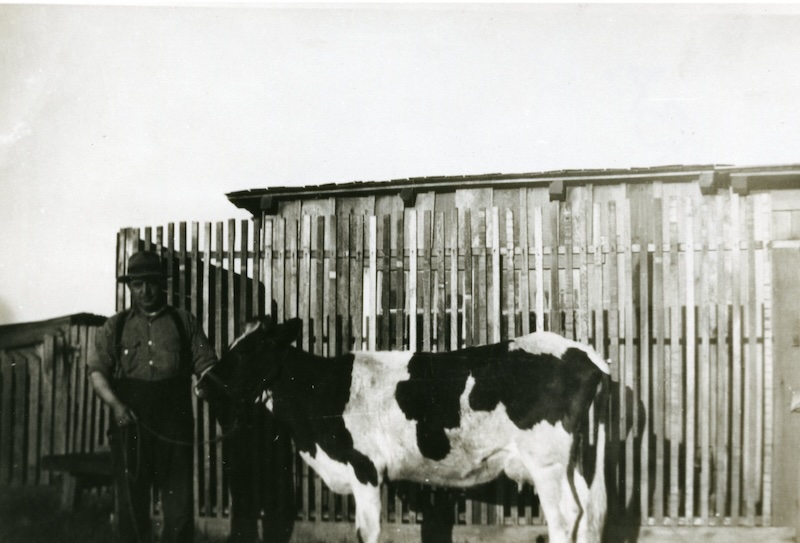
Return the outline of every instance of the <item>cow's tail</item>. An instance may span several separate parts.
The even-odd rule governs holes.
[[[603,375],[593,404],[597,423],[595,462],[594,475],[589,488],[589,501],[587,509],[586,528],[586,541],[601,542],[607,508],[607,497],[605,476],[606,429],[609,417],[608,403],[610,380],[609,375]]]

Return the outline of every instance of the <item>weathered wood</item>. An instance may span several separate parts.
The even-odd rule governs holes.
[[[685,297],[685,326],[684,330],[685,346],[685,411],[686,417],[685,442],[686,455],[685,466],[685,513],[688,524],[695,515],[694,506],[695,483],[696,407],[695,395],[696,389],[696,339],[697,335],[696,324],[695,279],[694,215],[693,202],[689,197],[682,201],[683,215],[681,222],[684,232],[684,237],[686,249],[685,253],[684,284],[683,293]]]
[[[741,508],[742,444],[742,369],[741,362],[742,358],[741,339],[741,278],[747,276],[743,273],[740,256],[740,203],[738,194],[731,194],[731,228],[729,236],[732,248],[731,261],[732,271],[737,274],[732,282],[732,333],[731,337],[732,347],[731,351],[732,355],[731,398],[732,402],[731,433],[731,488],[730,492],[731,506],[730,516],[732,524],[738,524]]]

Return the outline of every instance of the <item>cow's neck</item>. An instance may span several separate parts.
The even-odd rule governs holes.
[[[331,425],[339,423],[345,406],[349,400],[353,361],[353,355],[344,355],[334,358],[326,358],[314,355],[291,346],[284,359],[281,373],[271,390],[273,401],[273,414],[290,427],[296,444],[301,451],[313,451],[315,443],[319,441],[321,434],[330,429]]]

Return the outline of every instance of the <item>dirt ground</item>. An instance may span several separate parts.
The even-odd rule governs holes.
[[[111,523],[112,501],[107,497],[86,496],[73,514],[67,514],[59,509],[58,487],[24,487],[11,489],[0,489],[0,543],[113,543]],[[195,543],[222,543],[224,539],[211,539],[201,534],[196,534]]]

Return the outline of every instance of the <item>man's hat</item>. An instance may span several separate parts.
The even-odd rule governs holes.
[[[157,253],[150,251],[140,251],[131,256],[128,263],[128,273],[118,277],[118,282],[123,283],[127,283],[134,279],[150,277],[165,278],[160,259]]]

